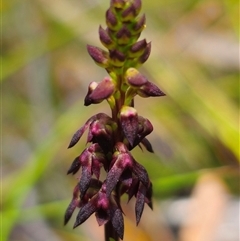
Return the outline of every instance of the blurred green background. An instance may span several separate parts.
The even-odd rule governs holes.
[[[79,228],[72,230],[73,218],[67,226],[63,227],[63,216],[66,208],[71,199],[77,176],[66,176],[66,172],[75,157],[83,150],[86,140],[86,134],[74,149],[66,150],[73,133],[91,116],[101,111],[110,113],[107,103],[84,107],[83,102],[89,81],[99,81],[107,75],[104,70],[95,65],[87,53],[86,44],[101,46],[98,37],[98,25],[106,26],[104,16],[110,2],[106,0],[14,0],[2,2],[2,72],[1,76],[2,94],[2,156],[1,241],[49,240],[53,241],[78,240],[102,240],[101,228],[96,228],[94,217]],[[133,152],[134,157],[146,167],[153,182],[156,210],[149,215],[157,218],[162,215],[162,201],[173,200],[183,197],[190,197],[200,178],[207,173],[213,175],[224,188],[227,196],[239,197],[239,41],[238,37],[239,23],[239,4],[237,0],[149,0],[143,2],[142,12],[147,16],[147,27],[140,38],[145,38],[152,43],[152,52],[148,61],[139,70],[167,94],[167,97],[143,99],[136,97],[136,108],[139,114],[149,119],[154,127],[154,131],[149,137],[155,151],[153,155],[137,148]],[[126,206],[126,240],[131,240],[131,220]],[[162,230],[166,229],[170,234],[164,241],[184,239],[176,235],[166,223]],[[149,237],[150,229],[140,227],[141,233],[138,240],[154,240]],[[143,216],[141,223],[149,222],[148,216]],[[93,232],[99,233],[99,239],[93,236]]]

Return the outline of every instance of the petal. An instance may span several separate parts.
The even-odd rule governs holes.
[[[94,119],[95,119],[97,115],[93,116],[90,118],[88,120],[83,127],[82,127],[74,134],[68,147],[69,148],[73,147],[80,139],[85,131],[89,126]]]
[[[129,188],[128,193],[128,202],[130,201],[133,196],[137,195],[138,190],[139,186],[139,180],[136,178],[135,177],[132,181],[131,187]]]
[[[69,148],[73,147],[80,139],[87,127],[85,126],[84,126],[81,128],[74,134],[68,147]]]
[[[121,175],[123,171],[123,168],[118,168],[117,166],[113,166],[110,170],[107,175],[106,181],[107,189],[107,196],[109,196],[114,188],[118,182]]]
[[[154,153],[154,151],[151,144],[147,138],[143,138],[141,141],[141,142],[145,147],[147,150],[148,151],[152,153]]]
[[[106,182],[106,192],[107,196],[109,196],[114,188],[118,182],[125,168],[126,161],[126,157],[124,162],[123,157],[124,156],[120,154],[116,154],[116,156],[112,161],[113,165],[109,171],[107,175]]]

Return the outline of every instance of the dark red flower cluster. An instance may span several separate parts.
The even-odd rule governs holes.
[[[108,51],[102,49],[94,46],[88,46],[87,48],[90,55],[97,64],[106,69],[109,75],[99,82],[90,82],[88,91],[84,101],[85,106],[102,102],[103,100],[107,100],[112,111],[112,116],[102,113],[97,114],[88,119],[86,123],[74,134],[68,148],[73,147],[80,139],[85,131],[88,130],[87,139],[88,146],[79,156],[75,158],[67,173],[75,174],[81,169],[78,185],[74,189],[72,200],[67,209],[65,216],[65,225],[69,220],[76,207],[80,209],[75,222],[74,227],[76,227],[84,222],[90,216],[95,213],[97,221],[99,225],[107,225],[110,223],[116,235],[111,237],[115,240],[123,239],[124,231],[124,226],[123,213],[120,202],[120,198],[123,194],[127,194],[129,201],[132,197],[136,197],[135,211],[137,225],[141,218],[145,203],[152,209],[152,186],[147,172],[144,167],[137,162],[131,154],[130,151],[138,145],[141,149],[143,145],[149,152],[153,152],[152,146],[146,137],[153,131],[153,127],[151,123],[148,119],[138,115],[137,111],[134,107],[133,101],[136,95],[143,97],[156,97],[165,95],[160,89],[137,70],[137,67],[146,61],[150,53],[151,45],[144,40],[137,41],[141,33],[145,26],[145,16],[138,18],[141,7],[141,0],[112,0],[109,8],[106,13],[106,18],[107,28],[105,29],[100,26],[99,33],[101,43],[106,47]],[[101,182],[100,177],[101,168],[106,172],[106,179]]]

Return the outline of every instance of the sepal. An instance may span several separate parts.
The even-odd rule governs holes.
[[[142,87],[137,90],[137,94],[140,96],[145,98],[150,97],[156,97],[165,96],[166,94],[162,91],[154,84],[153,83],[148,81],[147,83],[142,86]]]
[[[131,145],[133,145],[138,133],[138,115],[136,109],[132,107],[127,106],[123,106],[121,110],[120,111],[120,120],[121,126],[125,136]]]

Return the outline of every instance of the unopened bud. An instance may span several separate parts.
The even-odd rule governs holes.
[[[106,13],[106,23],[109,28],[109,29],[113,30],[117,30],[118,28],[118,21],[116,17],[111,8],[109,8]]]
[[[104,29],[100,26],[99,29],[99,37],[101,42],[106,48],[111,49],[113,48],[114,44],[110,36],[109,35],[108,31]]]
[[[110,54],[111,64],[117,67],[119,67],[123,66],[125,59],[125,55],[121,52],[117,50],[112,50],[114,51],[110,51]]]
[[[148,82],[147,78],[140,73],[137,69],[133,68],[130,68],[126,71],[125,76],[126,81],[130,86],[135,87],[140,87]]]
[[[131,33],[125,24],[121,29],[117,32],[116,37],[118,44],[121,45],[128,44],[131,37]]]
[[[124,8],[125,4],[126,6],[126,1],[124,0],[111,0],[111,3],[110,3],[112,7],[120,9]]]
[[[143,54],[147,46],[147,44],[146,39],[142,39],[144,40],[139,41],[132,45],[128,53],[128,55],[130,58],[134,58],[139,57]]]
[[[90,56],[92,57],[96,64],[97,64],[102,67],[107,68],[108,66],[109,61],[109,57],[108,52],[105,51],[97,47],[89,45],[87,45],[87,49]]]
[[[140,33],[146,26],[146,18],[144,13],[136,22],[134,25],[134,28],[133,29],[135,34]]]

